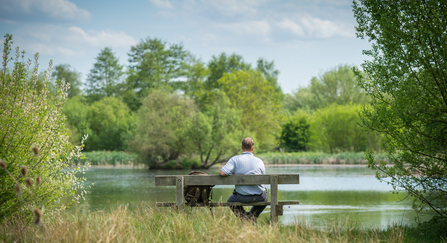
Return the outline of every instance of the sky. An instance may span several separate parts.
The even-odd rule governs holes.
[[[205,62],[223,52],[229,54],[236,53],[254,66],[260,57],[273,62],[280,73],[278,81],[285,93],[291,93],[298,88],[307,86],[312,78],[321,74],[342,64],[360,66],[367,57],[362,54],[362,50],[370,49],[370,42],[356,38],[355,31],[356,22],[352,10],[352,0],[155,0],[109,1],[75,0],[0,0],[0,32],[3,36],[8,33],[13,35],[14,45],[27,52],[26,57],[31,58],[34,53],[39,52],[39,71],[48,68],[49,59],[53,60],[53,65],[69,64],[77,71],[81,73],[84,82],[99,52],[106,47],[112,48],[122,65],[128,65],[128,53],[131,47],[146,38],[159,38],[170,44],[183,44],[185,49]]]

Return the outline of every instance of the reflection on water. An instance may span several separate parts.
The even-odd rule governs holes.
[[[300,200],[300,205],[284,206],[284,216],[280,216],[280,221],[285,224],[304,220],[316,226],[322,226],[339,221],[345,221],[347,217],[361,226],[372,227],[382,227],[393,223],[414,224],[415,215],[411,208],[411,199],[405,198],[405,194],[391,194],[392,187],[384,183],[380,183],[374,176],[374,172],[363,166],[268,166],[265,171],[269,174],[300,173],[300,185],[279,185],[279,200]],[[165,187],[155,186],[155,175],[163,175],[188,174],[190,171],[150,171],[143,168],[121,167],[113,168],[95,167],[89,169],[84,176],[87,178],[87,184],[94,184],[87,195],[85,201],[79,206],[86,210],[106,209],[117,204],[146,201],[151,203],[160,202],[175,202],[175,187]],[[213,201],[225,201],[232,192],[235,186],[216,186],[214,190]],[[220,168],[213,168],[207,171],[208,174],[217,174]],[[261,217],[269,217],[269,208],[266,209]]]

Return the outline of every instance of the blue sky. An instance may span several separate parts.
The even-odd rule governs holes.
[[[84,80],[95,62],[95,58],[103,47],[111,47],[123,65],[127,65],[127,55],[131,46],[148,37],[161,39],[172,44],[183,43],[184,47],[205,62],[209,61],[213,55],[218,55],[223,52],[242,55],[245,61],[254,64],[259,57],[275,61],[276,68],[280,71],[279,82],[285,93],[290,93],[299,87],[307,86],[311,78],[340,64],[360,65],[366,57],[362,55],[362,51],[370,48],[368,41],[355,38],[355,28],[356,22],[352,13],[350,0],[186,0],[145,0],[123,1],[114,0],[104,1],[81,0],[77,1],[57,0],[0,0],[0,31],[2,35],[8,33],[13,34],[14,45],[26,50],[30,59],[36,51],[40,54],[40,70],[46,69],[51,58],[55,65],[67,63],[81,73]]]

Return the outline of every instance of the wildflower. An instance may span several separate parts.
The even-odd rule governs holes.
[[[35,208],[34,211],[35,216],[36,216],[35,224],[39,224],[42,220],[42,215],[41,211],[37,208]]]
[[[26,176],[28,173],[28,169],[24,166],[21,167],[21,172],[22,176]]]
[[[25,179],[25,181],[27,185],[27,186],[32,187],[33,183],[32,179],[28,177]]]
[[[4,169],[6,169],[7,166],[6,163],[1,160],[0,161],[0,167]]]
[[[38,155],[39,153],[39,148],[38,150],[37,146],[33,146],[32,149],[35,155]]]

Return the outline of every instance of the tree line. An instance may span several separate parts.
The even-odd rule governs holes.
[[[213,56],[207,64],[196,57],[181,44],[171,44],[156,38],[146,38],[130,48],[127,67],[121,65],[113,50],[108,47],[101,50],[87,77],[83,92],[79,73],[67,64],[57,65],[52,74],[54,79],[71,85],[63,111],[67,118],[67,125],[72,143],[78,144],[85,133],[90,136],[85,142],[85,151],[106,150],[129,151],[139,153],[141,161],[154,168],[164,167],[170,163],[187,164],[207,168],[237,153],[239,140],[249,135],[255,139],[258,151],[272,151],[280,149],[291,151],[319,150],[327,152],[364,151],[368,148],[380,149],[381,137],[363,130],[356,124],[360,121],[356,111],[369,100],[358,84],[350,65],[340,65],[312,79],[308,87],[299,88],[292,94],[284,94],[278,82],[279,73],[274,62],[259,57],[255,65],[246,62],[241,55],[223,53]]]

